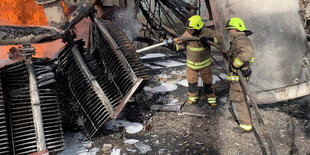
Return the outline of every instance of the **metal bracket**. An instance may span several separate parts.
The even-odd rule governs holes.
[[[17,51],[23,55],[24,57],[28,57],[36,54],[35,49],[32,45],[31,47],[31,44],[23,44],[23,46],[22,47],[18,47]]]
[[[301,66],[304,67],[306,67],[310,65],[310,58],[306,57],[302,58],[300,62],[301,62]]]

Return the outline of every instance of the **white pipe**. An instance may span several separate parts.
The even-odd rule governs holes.
[[[163,45],[167,45],[171,43],[179,41],[178,40],[178,38],[174,38],[170,39],[168,41],[168,39],[160,43],[149,46],[135,51],[138,53],[143,52],[149,50]]]
[[[155,44],[141,49],[135,51],[138,53],[142,52],[155,48],[166,44],[166,42],[162,42],[162,43]]]

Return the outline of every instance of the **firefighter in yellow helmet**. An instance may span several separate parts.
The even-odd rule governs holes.
[[[211,63],[212,63],[211,59],[211,55],[210,46],[206,41],[211,41],[217,44],[222,45],[222,38],[214,31],[208,28],[204,28],[204,24],[200,16],[196,15],[190,17],[187,24],[187,28],[186,32],[181,37],[197,37],[202,38],[198,41],[194,41],[180,42],[177,44],[172,44],[171,49],[176,51],[183,50],[187,49],[187,69],[186,74],[189,87],[189,93],[188,104],[198,103],[198,74],[199,72],[203,82],[204,92],[208,102],[212,106],[216,106],[216,98],[214,88],[212,82],[213,76],[212,78]]]
[[[252,32],[246,29],[244,22],[239,18],[234,17],[234,18],[229,19],[226,25],[225,29],[229,31],[231,42],[230,50],[227,53],[228,56],[232,58],[233,62],[231,62],[230,67],[230,71],[227,75],[226,79],[231,82],[229,96],[232,106],[233,112],[237,120],[239,125],[239,129],[243,132],[248,132],[252,131],[252,123],[250,117],[249,111],[246,102],[246,98],[239,82],[239,77],[237,76],[236,69],[240,69],[247,82],[252,72],[250,68],[250,64],[254,61],[254,50],[250,40],[249,40],[248,36],[252,34]]]

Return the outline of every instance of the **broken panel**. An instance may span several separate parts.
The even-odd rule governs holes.
[[[127,83],[120,83],[123,85],[119,85],[113,77],[114,74],[108,71],[107,67],[98,60],[93,55],[85,53],[82,47],[77,44],[72,46],[68,45],[63,51],[61,51],[58,57],[59,61],[59,66],[62,72],[68,79],[70,89],[75,98],[78,102],[80,106],[86,117],[86,122],[84,123],[84,127],[87,132],[89,137],[93,137],[100,128],[108,119],[112,118],[116,118],[119,112],[120,112],[127,101],[141,83],[142,80],[137,79],[137,81],[126,84]],[[121,72],[116,76],[123,77],[128,77],[127,72]],[[124,91],[121,90],[120,86],[125,86],[131,88]],[[121,92],[127,92],[124,94]]]
[[[113,68],[113,65],[109,64],[111,61],[116,61],[112,63],[117,63],[117,65],[123,66],[124,70],[128,72],[133,71],[137,78],[141,78],[146,81],[150,79],[146,72],[146,69],[142,63],[132,44],[124,32],[117,28],[117,26],[110,21],[105,20],[95,19],[92,30],[93,30],[93,34],[95,43],[102,62],[108,65],[109,68]],[[104,52],[108,50],[114,52]]]
[[[127,36],[121,31],[116,28],[109,27],[110,33],[99,21],[99,27],[94,24],[92,29],[94,38],[92,38],[95,51],[89,53],[83,49],[83,43],[80,41],[76,41],[75,44],[69,44],[59,53],[58,57],[59,67],[62,73],[68,80],[70,90],[79,104],[86,117],[86,122],[84,125],[89,137],[93,137],[100,128],[108,119],[117,117],[122,110],[129,99],[136,91],[140,85],[143,79],[148,80],[149,78],[145,71],[145,69]],[[111,27],[111,22],[106,24]],[[98,23],[99,19],[95,19]]]
[[[98,83],[95,78],[90,71],[95,71],[91,68],[100,66],[92,66],[90,61],[86,62],[91,64],[87,66],[84,61],[80,52],[80,48],[76,47],[78,45],[75,45],[76,51],[73,51],[71,47],[67,47],[60,53],[58,58],[59,60],[60,67],[63,73],[68,79],[70,89],[76,100],[77,100],[87,119],[84,127],[87,132],[89,137],[92,137],[98,130],[113,114],[111,105],[106,105],[110,108],[107,109],[104,104],[109,104],[110,100],[108,99],[106,94],[102,90],[95,89]],[[100,75],[96,78],[103,78],[103,81],[109,82],[109,78],[104,77],[104,75]],[[74,56],[74,52],[75,52],[75,55],[79,55],[79,59]],[[88,66],[90,66],[91,70],[88,69]],[[119,98],[116,102],[120,102]],[[94,75],[97,75],[96,70]],[[95,82],[96,86],[93,85]]]

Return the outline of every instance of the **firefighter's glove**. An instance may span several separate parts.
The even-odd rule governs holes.
[[[250,69],[246,69],[248,70],[241,70],[242,73],[245,78],[247,78],[251,76],[252,72],[252,70]]]
[[[201,42],[204,47],[208,46],[208,45],[207,41],[211,41],[214,42],[214,38],[208,37],[201,37],[199,41],[200,42]]]
[[[168,47],[170,49],[173,51],[177,51],[177,45],[173,43],[171,44],[169,44]]]

